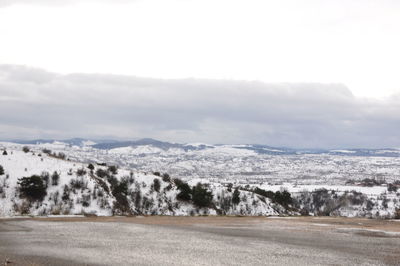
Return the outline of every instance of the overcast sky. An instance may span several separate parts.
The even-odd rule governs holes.
[[[199,141],[214,143],[259,143],[298,147],[400,147],[398,133],[400,129],[399,113],[400,77],[398,73],[400,58],[400,0],[338,0],[334,1],[314,0],[261,0],[83,0],[0,0],[0,138],[73,137],[109,137],[129,139],[141,137],[150,137],[179,142]]]

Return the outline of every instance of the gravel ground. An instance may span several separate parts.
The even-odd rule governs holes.
[[[10,260],[9,265],[400,265],[400,222],[339,218],[333,219],[310,218],[276,219],[260,217],[251,218],[231,217],[148,217],[138,218],[114,217],[110,218],[18,219],[0,219],[0,264]]]

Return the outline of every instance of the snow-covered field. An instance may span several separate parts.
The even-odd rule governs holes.
[[[187,150],[176,148],[163,149],[149,145],[130,147],[123,147],[111,149],[94,149],[91,142],[86,142],[81,146],[75,146],[60,142],[55,142],[28,146],[39,153],[44,147],[55,152],[64,152],[72,161],[87,162],[105,162],[138,171],[147,172],[152,172],[156,171],[169,174],[174,177],[185,179],[201,178],[213,181],[223,182],[232,182],[242,184],[254,184],[267,183],[271,185],[281,185],[285,183],[301,185],[345,185],[348,180],[361,180],[367,178],[391,181],[400,180],[400,157],[384,157],[340,155],[332,154],[297,154],[271,155],[259,153],[252,150],[244,149],[246,145],[236,145],[204,146],[209,148],[194,150]],[[23,145],[11,143],[0,143],[0,147],[20,150]]]

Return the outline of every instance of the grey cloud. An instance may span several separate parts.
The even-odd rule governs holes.
[[[281,146],[305,147],[399,147],[400,107],[398,95],[385,100],[362,99],[353,96],[349,89],[340,84],[270,84],[258,82],[223,80],[202,80],[196,79],[166,80],[102,74],[80,74],[62,75],[23,66],[0,65],[0,139],[49,137],[53,138],[76,137],[98,138],[103,137],[113,137],[123,139],[131,139],[139,137],[150,137],[179,142],[199,141],[213,143],[257,143]]]

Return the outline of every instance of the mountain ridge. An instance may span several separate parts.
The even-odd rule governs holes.
[[[30,145],[59,142],[74,146],[90,146],[97,149],[104,150],[109,150],[117,148],[128,147],[150,146],[158,148],[165,151],[171,149],[181,149],[186,152],[190,151],[199,150],[211,149],[216,147],[225,146],[234,148],[254,151],[259,154],[274,155],[316,154],[325,154],[347,156],[366,156],[389,157],[400,157],[400,149],[392,148],[361,148],[327,149],[309,149],[301,148],[279,147],[272,146],[261,144],[207,144],[203,143],[199,144],[185,143],[176,143],[158,140],[151,138],[143,138],[136,140],[124,140],[102,139],[93,140],[82,138],[72,138],[70,139],[46,139],[24,140],[12,140],[7,142]]]

